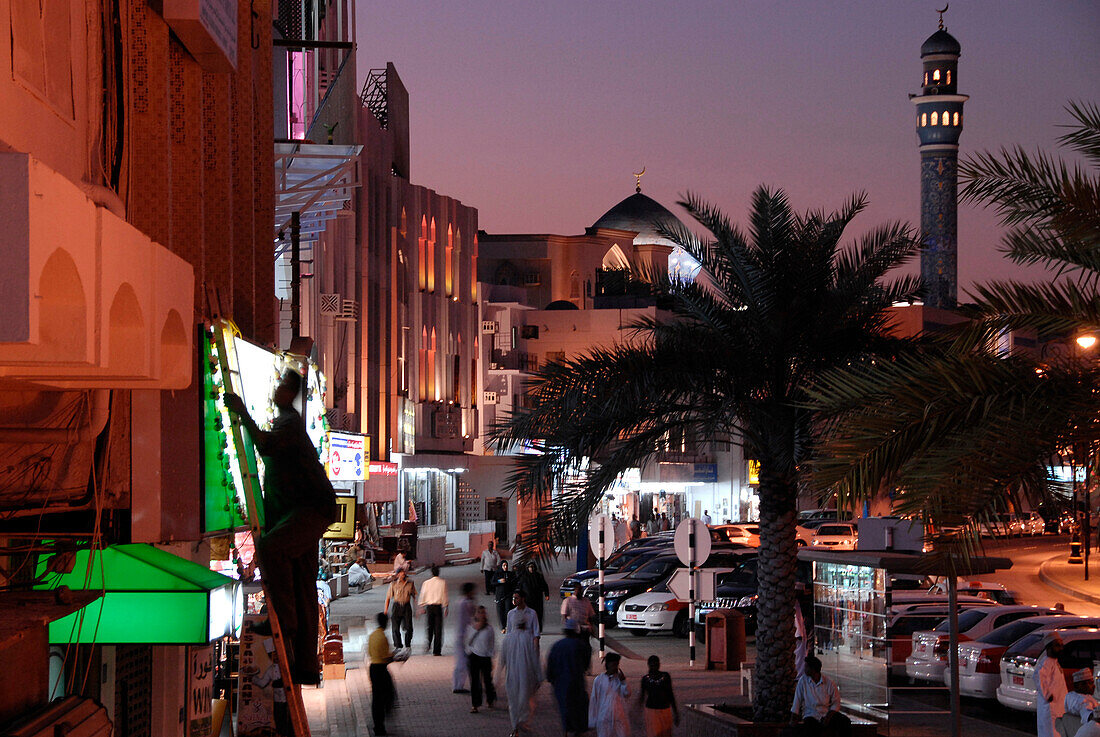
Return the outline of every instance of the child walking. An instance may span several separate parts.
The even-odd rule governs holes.
[[[596,677],[593,683],[589,706],[589,728],[596,729],[597,737],[629,737],[631,730],[626,708],[626,700],[630,694],[625,675],[619,668],[621,657],[616,653],[608,653],[604,659],[605,672]]]
[[[671,737],[673,725],[679,725],[679,714],[673,691],[670,674],[660,670],[660,658],[654,654],[647,659],[649,671],[641,680],[640,701],[644,708],[645,734],[649,737]]]

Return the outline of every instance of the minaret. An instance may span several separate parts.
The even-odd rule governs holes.
[[[921,157],[921,226],[924,247],[921,258],[921,275],[926,288],[925,305],[936,308],[953,309],[957,301],[957,173],[958,143],[963,124],[963,105],[969,96],[957,94],[958,76],[957,64],[961,49],[959,42],[944,29],[941,10],[938,30],[922,44],[923,81],[921,94],[910,96],[917,109],[916,121]]]

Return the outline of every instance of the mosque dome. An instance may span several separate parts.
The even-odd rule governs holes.
[[[658,233],[657,224],[682,225],[678,218],[661,204],[639,191],[616,204],[594,223],[593,228],[605,228],[632,231],[638,234],[634,239],[634,244],[647,244],[658,243],[673,245]]]
[[[931,35],[921,46],[921,57],[937,54],[945,54],[959,56],[961,52],[961,46],[957,40],[945,30],[941,28]]]

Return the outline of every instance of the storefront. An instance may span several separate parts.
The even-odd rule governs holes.
[[[402,520],[414,520],[420,525],[445,525],[447,529],[455,529],[456,515],[456,484],[455,473],[437,468],[421,467],[401,469],[399,507],[403,515]]]

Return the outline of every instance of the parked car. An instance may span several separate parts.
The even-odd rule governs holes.
[[[957,585],[959,593],[964,593],[984,598],[988,598],[1001,604],[1009,605],[1019,603],[1014,593],[1003,584],[996,582],[977,580],[959,580]],[[948,584],[946,580],[941,580],[928,589],[930,593],[946,595],[948,591]]]
[[[931,630],[915,632],[912,636],[912,653],[906,660],[906,676],[916,680],[942,682],[948,663],[948,652],[950,621],[946,619]],[[1044,615],[1057,615],[1058,610],[1033,606],[1014,605],[971,609],[958,615],[959,640],[973,640],[985,635],[997,627],[1022,619]]]
[[[628,573],[620,573],[605,577],[603,618],[610,623],[616,623],[618,609],[622,602],[657,585],[666,582],[675,569],[683,566],[677,556],[666,552],[653,558],[638,568]],[[739,551],[726,551],[715,553],[712,548],[712,552],[706,563],[708,567],[725,568],[734,569]],[[583,591],[583,596],[591,602],[594,610],[598,610],[599,589],[597,580],[590,580]]]
[[[950,612],[949,603],[944,600],[940,601],[921,603],[915,601],[892,606],[887,615],[886,656],[889,676],[905,676],[906,668],[906,659],[912,654],[912,635],[916,632],[931,629],[943,622]],[[962,612],[975,608],[997,607],[998,605],[991,601],[972,597],[961,596],[958,602],[958,610]]]
[[[716,609],[735,609],[744,616],[746,632],[750,634],[756,630],[756,607],[758,596],[758,557],[754,551],[744,554],[738,565],[730,572],[720,576],[716,584],[716,599],[697,603],[696,608],[697,635],[705,630],[706,615]],[[798,561],[797,582],[802,584],[800,597],[807,612],[811,601],[812,566],[808,561]]]
[[[843,550],[855,550],[857,543],[858,531],[855,525],[851,523],[839,523],[831,522],[818,527],[811,543],[815,547]]]
[[[803,525],[809,522],[819,522],[836,521],[839,517],[836,509],[812,509],[810,510],[803,510],[798,513],[797,523]]]
[[[1001,682],[1001,660],[1006,651],[1020,639],[1034,632],[1089,627],[1100,627],[1100,617],[1081,617],[1066,613],[1061,615],[1046,615],[1023,619],[999,627],[973,641],[959,643],[959,688],[962,695],[986,699],[995,700],[997,689]],[[945,685],[950,686],[950,671],[945,669],[944,676]]]
[[[980,523],[979,528],[979,534],[984,537],[1009,537],[1021,534],[1021,527],[1018,519],[1012,513],[1001,513],[991,515]]]
[[[646,546],[635,546],[621,553],[617,551],[605,561],[605,575],[628,573],[640,567],[653,558],[661,554],[667,554],[672,548],[671,540],[666,544],[653,544]],[[598,578],[599,568],[591,568],[565,577],[560,585],[559,592],[561,598],[571,596],[576,583],[587,585]]]
[[[617,626],[639,636],[654,632],[668,631],[679,637],[688,637],[688,603],[679,601],[668,589],[667,581],[647,591],[627,599],[619,608],[616,618]]]
[[[725,535],[729,542],[742,544],[751,547],[759,547],[760,542],[759,531],[759,525],[755,524],[725,524],[712,526],[712,530],[718,531]]]
[[[1023,637],[1007,649],[1000,662],[1001,682],[996,691],[996,699],[1003,705],[1016,710],[1034,712],[1036,708],[1036,694],[1033,677],[1036,662],[1049,639],[1051,632],[1037,631]],[[1057,630],[1065,647],[1059,660],[1067,680],[1067,689],[1072,690],[1071,678],[1074,671],[1084,667],[1091,667],[1100,660],[1100,628],[1087,627],[1079,629]]]
[[[799,523],[796,527],[796,543],[798,547],[804,547],[810,545],[816,532],[814,528],[807,527]]]

